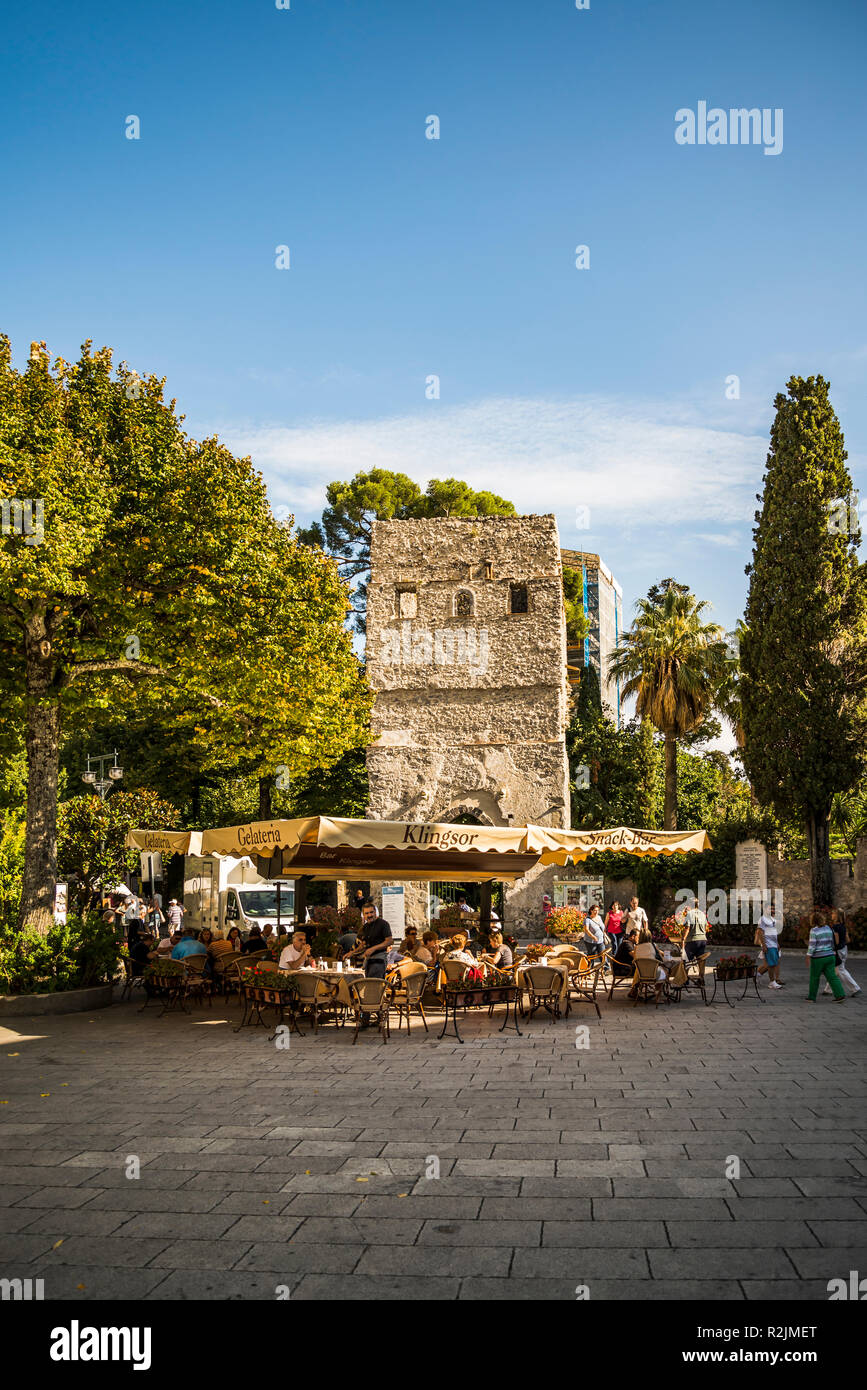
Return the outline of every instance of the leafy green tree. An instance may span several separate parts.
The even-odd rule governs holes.
[[[353,610],[356,630],[362,634],[366,629],[366,609],[373,521],[430,517],[515,515],[513,504],[487,491],[476,491],[457,479],[430,480],[425,493],[407,475],[374,468],[366,473],[358,473],[350,482],[331,482],[326,489],[328,505],[319,521],[299,531],[299,539],[305,544],[319,546],[337,562],[340,572],[353,586]]]
[[[567,735],[567,752],[570,770],[572,825],[581,828],[602,828],[625,824],[641,828],[653,828],[646,815],[645,787],[655,780],[655,764],[661,760],[651,741],[649,752],[638,720],[619,729],[600,713],[582,723],[576,712],[571,721]]]
[[[686,594],[690,593],[688,585],[682,585],[669,576],[653,584],[648,590],[647,598],[650,603],[659,606],[663,604],[666,593],[672,589],[681,594]]]
[[[26,854],[21,899],[21,922],[45,931],[51,920],[56,863],[56,813],[62,728],[80,729],[97,709],[125,708],[133,685],[143,683],[164,720],[195,720],[194,732],[211,768],[242,750],[262,777],[281,767],[294,775],[330,762],[363,740],[370,699],[344,626],[349,598],[332,562],[274,522],[261,477],[212,438],[199,443],[187,437],[157,378],[140,379],[122,365],[112,378],[110,351],[85,344],[79,363],[51,362],[45,345],[34,345],[25,371],[14,370],[8,338],[0,338],[0,496],[38,500],[45,515],[39,539],[12,534],[0,539],[0,688],[4,701],[22,698],[28,766]]]
[[[474,490],[465,482],[452,478],[442,480],[431,480],[427,486],[424,499],[418,514],[427,517],[466,517],[514,515],[515,509],[512,503],[487,490]]]
[[[150,790],[114,792],[104,800],[94,794],[76,796],[58,806],[58,874],[73,884],[78,912],[82,915],[98,902],[100,886],[115,884],[138,865],[139,853],[125,849],[125,840],[130,828],[176,829],[180,823],[177,809]]]
[[[843,437],[824,377],[790,377],[786,395],[778,394],[754,543],[741,656],[740,687],[745,769],[761,803],[774,807],[781,817],[798,817],[805,826],[811,862],[814,902],[831,903],[830,818],[834,795],[854,789],[864,775],[867,737],[867,569],[856,557],[860,532],[839,526],[836,503],[849,498],[852,488]]]
[[[609,665],[609,676],[621,678],[624,698],[635,695],[638,718],[647,718],[664,736],[665,768],[664,829],[677,829],[677,743],[701,724],[711,708],[722,676],[725,653],[724,633],[720,625],[704,623],[703,617],[708,605],[672,583],[657,604],[646,598],[637,602],[637,617],[615,652]]]
[[[369,800],[369,788],[364,748],[348,752],[328,769],[316,769],[299,778],[292,791],[291,815],[296,817],[321,815],[354,818],[365,818]]]
[[[583,573],[567,566],[563,566],[564,605],[565,609],[567,640],[570,644],[581,644],[589,633],[590,627],[589,620],[584,610],[583,593]]]
[[[597,669],[592,664],[581,669],[581,679],[573,704],[574,718],[578,727],[585,730],[592,727],[603,718],[603,711],[599,678]]]
[[[830,822],[832,837],[837,839],[843,851],[840,857],[848,857],[854,860],[858,852],[859,842],[867,836],[867,781],[846,793],[836,793],[832,801]],[[833,842],[831,852],[834,856]]]

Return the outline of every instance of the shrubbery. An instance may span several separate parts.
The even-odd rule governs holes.
[[[47,993],[84,988],[111,982],[117,968],[121,944],[117,939],[113,928],[92,915],[83,919],[70,915],[65,925],[53,925],[45,935],[33,930],[16,931],[8,925],[0,926],[0,994]]]

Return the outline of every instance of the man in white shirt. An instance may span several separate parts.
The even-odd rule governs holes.
[[[758,925],[758,929],[762,937],[762,952],[764,956],[764,964],[759,966],[759,974],[767,973],[769,978],[769,988],[779,989],[783,986],[779,983],[780,955],[778,936],[778,925],[771,909],[767,908],[763,912]]]
[[[306,939],[305,931],[296,929],[291,940],[283,950],[279,958],[278,969],[287,971],[301,968],[307,961],[311,949]]]
[[[648,926],[648,919],[645,911],[639,904],[638,897],[634,896],[630,899],[629,907],[623,927],[624,933],[629,930],[630,927],[635,928],[636,932],[640,934],[641,930]]]

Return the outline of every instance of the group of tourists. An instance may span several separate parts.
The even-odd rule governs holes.
[[[433,928],[419,936],[416,927],[407,927],[402,942],[395,941],[391,926],[379,913],[375,903],[359,892],[356,897],[362,920],[358,932],[348,928],[339,936],[333,954],[346,965],[362,969],[367,977],[384,979],[406,963],[424,964],[433,980],[444,958],[472,966],[485,963],[504,970],[512,966],[516,944],[512,938],[505,938],[496,919],[484,938],[475,924],[445,940]],[[184,929],[184,907],[173,897],[164,912],[159,894],[144,900],[131,895],[103,902],[104,919],[126,935],[133,974],[141,974],[148,964],[163,957],[181,961],[191,955],[206,955],[205,972],[212,976],[215,961],[225,954],[260,956],[278,945],[274,928],[253,926],[245,940],[236,925],[225,933],[207,928],[199,932]],[[597,903],[588,908],[577,945],[591,959],[609,952],[614,976],[633,976],[637,959],[657,959],[659,982],[667,978],[668,961],[652,936],[646,912],[634,895],[625,909],[615,898],[604,914]],[[846,997],[845,984],[853,996],[862,992],[847,967],[848,941],[843,913],[817,908],[811,916],[807,956],[810,972],[807,1000],[815,1002],[820,985],[839,1002]],[[767,989],[782,990],[780,935],[781,925],[770,908],[765,909],[756,928],[754,944],[759,947],[758,976],[767,978]],[[685,915],[682,948],[687,962],[708,956],[708,920],[702,908],[693,904]],[[311,962],[313,927],[298,927],[288,941],[282,936],[278,965],[281,970],[299,969]],[[467,901],[461,894],[457,902],[463,908]]]

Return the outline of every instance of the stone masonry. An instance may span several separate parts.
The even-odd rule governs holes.
[[[554,516],[459,518],[374,522],[368,609],[367,670],[376,698],[372,718],[375,741],[368,750],[371,818],[449,821],[463,815],[493,826],[536,824],[565,827],[569,824],[568,770],[565,743],[567,717],[566,640],[559,539]],[[523,900],[538,904],[552,870],[529,875],[509,891],[510,916],[521,912]],[[424,926],[423,887],[408,895],[408,920]]]

